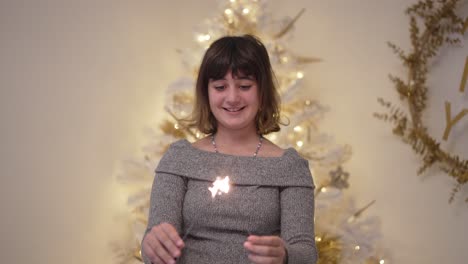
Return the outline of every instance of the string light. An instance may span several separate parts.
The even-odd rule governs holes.
[[[234,3],[236,1],[234,0],[230,0],[231,3]]]
[[[174,127],[175,129],[179,129],[179,127],[180,129],[179,124],[175,124]]]
[[[226,15],[231,15],[233,13],[231,9],[227,9],[224,11]]]
[[[327,188],[325,187],[323,187],[323,189],[322,187],[320,191],[324,193],[327,192]]]
[[[251,11],[247,8],[244,8],[242,12],[244,13],[242,14],[247,14]]]
[[[198,41],[201,42],[207,41],[211,39],[211,36],[208,34],[202,34],[198,36]]]
[[[304,77],[304,73],[300,71],[299,72],[298,71],[296,75],[298,79],[302,79]]]
[[[316,242],[319,242],[323,239],[321,237],[315,237]]]
[[[300,126],[295,126],[294,129],[295,132],[301,132],[302,131],[302,127]]]
[[[297,141],[296,144],[298,147],[302,147],[304,143],[302,142],[304,141]]]
[[[354,249],[357,251],[360,250],[360,246],[358,245],[356,245]]]
[[[382,258],[379,262],[380,264],[384,264],[385,262]]]

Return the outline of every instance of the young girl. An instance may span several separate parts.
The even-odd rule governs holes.
[[[287,263],[291,264],[316,263],[317,253],[314,236],[314,186],[307,160],[301,158],[293,148],[282,149],[262,136],[280,130],[279,98],[273,73],[266,48],[256,37],[249,35],[239,36],[226,36],[215,41],[206,52],[202,61],[197,79],[194,111],[188,124],[209,136],[193,143],[183,140],[173,143],[161,159],[157,168],[152,189],[148,227],[142,242],[142,253],[145,263],[236,263]],[[230,188],[229,193],[213,196],[209,189],[216,179],[225,179],[229,176]]]

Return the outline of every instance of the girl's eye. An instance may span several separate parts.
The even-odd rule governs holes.
[[[251,87],[251,85],[242,85],[239,87],[243,90],[249,90]]]
[[[215,89],[219,91],[220,91],[224,90],[225,86],[214,86]]]

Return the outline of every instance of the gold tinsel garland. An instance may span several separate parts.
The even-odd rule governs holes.
[[[422,157],[423,164],[418,171],[418,175],[423,173],[428,168],[437,163],[439,168],[457,181],[449,200],[450,204],[454,199],[455,194],[460,190],[461,186],[468,182],[468,160],[464,160],[457,156],[441,149],[439,142],[428,134],[426,127],[423,123],[421,117],[426,106],[428,87],[426,83],[429,71],[429,60],[434,58],[443,44],[458,44],[466,29],[467,23],[455,14],[456,7],[460,0],[441,0],[437,1],[425,0],[412,5],[405,12],[410,18],[410,33],[412,49],[411,53],[407,54],[399,47],[392,43],[387,43],[401,59],[408,73],[406,81],[391,75],[389,76],[402,100],[406,100],[409,107],[410,117],[401,110],[380,97],[378,102],[388,109],[390,113],[375,113],[374,116],[380,119],[394,124],[393,133],[412,146],[413,150]],[[425,30],[420,33],[419,22],[424,23]],[[450,109],[446,112],[450,115]],[[464,202],[468,202],[467,197]]]
[[[340,263],[341,259],[341,255],[342,247],[339,237],[329,237],[325,235],[323,236],[316,236],[316,244],[317,248],[320,253],[319,258],[316,264],[336,264]]]

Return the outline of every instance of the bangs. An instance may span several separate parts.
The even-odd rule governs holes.
[[[224,78],[224,77],[229,70],[231,70],[233,75],[237,77],[246,76],[253,76],[256,80],[259,73],[259,64],[255,61],[253,56],[249,56],[248,47],[242,47],[241,43],[237,43],[236,39],[233,39],[227,43],[219,48],[214,55],[211,61],[207,61],[206,66],[205,77],[206,82],[212,79],[216,80]]]

